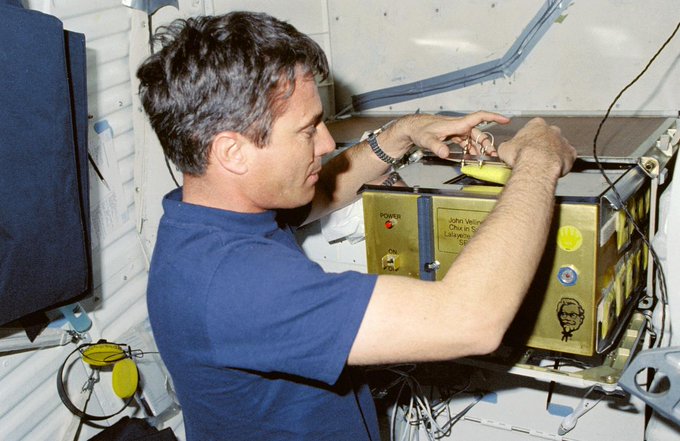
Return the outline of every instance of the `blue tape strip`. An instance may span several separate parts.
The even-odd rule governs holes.
[[[417,206],[418,210],[418,228],[420,280],[436,280],[436,271],[426,271],[425,264],[434,261],[434,238],[432,212],[432,199],[427,196],[421,196],[418,200]]]
[[[475,84],[511,75],[517,68],[566,7],[564,2],[553,0],[547,0],[536,15],[525,28],[520,36],[503,57],[463,69],[407,84],[381,89],[352,96],[352,104],[355,111],[359,111],[397,103],[463,88]]]

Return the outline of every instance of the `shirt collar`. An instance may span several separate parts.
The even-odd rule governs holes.
[[[163,200],[164,218],[172,221],[186,223],[198,223],[223,229],[227,227],[231,231],[255,234],[259,233],[264,234],[270,233],[278,228],[275,211],[270,210],[260,213],[242,213],[187,203],[182,201],[182,188],[177,188],[165,195]]]

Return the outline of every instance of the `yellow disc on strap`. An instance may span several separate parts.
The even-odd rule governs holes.
[[[88,347],[82,351],[82,360],[92,366],[100,367],[109,365],[125,358],[125,354],[122,348],[116,344],[106,343],[99,343]]]
[[[113,368],[112,377],[112,385],[115,394],[122,399],[130,398],[135,392],[137,388],[139,379],[138,372],[135,362],[131,358],[126,358],[116,363]]]

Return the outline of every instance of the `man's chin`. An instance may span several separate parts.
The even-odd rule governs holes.
[[[276,208],[278,209],[288,210],[297,209],[306,206],[311,203],[314,197],[313,191],[310,195],[306,196],[302,196],[294,200],[286,201]]]

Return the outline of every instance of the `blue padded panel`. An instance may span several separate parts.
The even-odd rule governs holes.
[[[10,2],[0,2],[0,73],[2,80],[0,95],[0,322],[0,324],[81,297],[89,291],[90,277],[87,176],[87,116],[85,68],[85,36],[64,31],[62,23],[54,17],[18,7]]]

